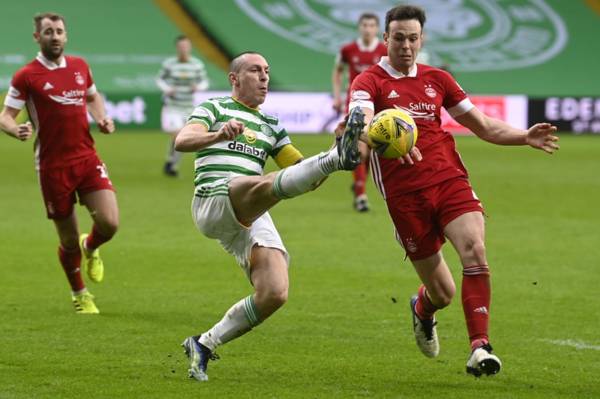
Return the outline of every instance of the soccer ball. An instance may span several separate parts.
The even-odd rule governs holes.
[[[416,124],[411,116],[404,111],[395,108],[391,108],[382,111],[375,115],[369,125],[368,130],[369,146],[380,156],[384,158],[399,158],[407,154],[414,146],[417,140],[418,132]]]

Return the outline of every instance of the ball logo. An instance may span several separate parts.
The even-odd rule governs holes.
[[[427,46],[430,64],[449,63],[454,71],[474,71],[503,70],[526,67],[540,64],[558,55],[565,46],[568,36],[564,21],[557,12],[543,0],[415,0],[414,3],[425,8],[427,15]],[[341,44],[355,40],[356,34],[356,21],[363,12],[377,10],[381,20],[385,20],[385,12],[398,4],[397,0],[283,0],[268,2],[260,0],[235,0],[238,7],[259,25],[285,39],[319,52],[336,55]]]

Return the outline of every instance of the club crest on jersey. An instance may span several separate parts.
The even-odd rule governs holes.
[[[437,95],[437,93],[434,88],[430,85],[425,85],[425,94],[431,98],[435,98]]]
[[[243,134],[248,144],[253,144],[256,142],[257,136],[255,132],[253,130],[246,128],[243,132]]]
[[[268,125],[264,124],[260,126],[260,129],[263,134],[269,137],[271,137],[275,135],[275,131]]]
[[[79,85],[84,85],[85,83],[85,81],[80,72],[76,72],[74,73],[75,77],[75,82]]]

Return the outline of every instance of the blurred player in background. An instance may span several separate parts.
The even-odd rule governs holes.
[[[183,344],[190,361],[189,376],[201,381],[208,380],[206,372],[208,360],[215,358],[214,352],[217,346],[224,344],[246,333],[270,316],[288,300],[288,253],[267,211],[281,200],[298,196],[314,189],[330,174],[340,170],[351,170],[360,163],[358,139],[363,129],[363,114],[357,109],[349,118],[348,127],[335,148],[304,160],[302,155],[291,143],[286,131],[278,123],[277,119],[261,112],[258,107],[265,101],[269,82],[269,64],[259,53],[249,52],[236,57],[231,63],[228,77],[232,88],[232,96],[211,99],[203,103],[193,111],[186,126],[177,135],[175,144],[177,151],[196,152],[195,169],[195,191],[192,206],[193,218],[199,230],[207,237],[218,240],[225,250],[232,254],[243,269],[254,288],[254,293],[234,304],[217,324],[200,335],[187,338]],[[263,168],[270,155],[282,170],[263,176]]]
[[[410,302],[415,336],[418,346],[426,356],[435,357],[439,352],[435,315],[436,311],[449,305],[455,293],[455,284],[442,254],[441,248],[447,237],[458,253],[463,267],[462,302],[472,352],[467,363],[467,372],[476,375],[497,373],[501,367],[500,359],[493,354],[488,335],[488,325],[491,293],[489,272],[484,241],[484,224],[483,209],[468,180],[467,172],[456,150],[453,136],[441,129],[440,111],[442,106],[459,122],[485,141],[501,145],[526,145],[551,153],[558,149],[554,126],[547,123],[536,124],[526,131],[514,128],[502,121],[488,117],[474,107],[466,94],[448,72],[415,62],[423,40],[422,31],[426,15],[420,7],[399,6],[388,11],[386,17],[384,39],[389,55],[360,75],[352,84],[350,109],[361,108],[365,114],[365,123],[369,123],[374,114],[382,110],[395,107],[405,110],[414,118],[419,130],[418,149],[414,148],[403,160],[385,159],[373,155],[371,164],[376,185],[386,200],[389,212],[395,225],[398,239],[404,248],[423,284]]]
[[[169,142],[166,161],[164,165],[164,173],[168,176],[176,177],[178,173],[178,165],[182,154],[174,149],[174,142],[177,132],[184,126],[189,115],[194,107],[194,93],[208,89],[209,83],[204,64],[198,59],[191,55],[192,49],[191,41],[185,36],[178,36],[175,41],[177,56],[166,59],[162,64],[162,68],[156,81],[163,94],[163,106],[161,114],[161,120],[162,130],[170,134],[172,138]]]
[[[379,19],[376,14],[364,13],[359,18],[358,22],[359,38],[354,41],[343,46],[336,58],[332,76],[333,96],[333,107],[338,113],[346,112],[350,97],[347,95],[344,102],[341,94],[344,71],[348,67],[348,95],[353,80],[362,72],[379,61],[381,57],[387,55],[387,50],[385,46],[379,39]],[[367,145],[363,142],[359,143],[361,153],[362,163],[353,171],[353,178],[354,208],[361,213],[370,210],[366,193],[366,183],[368,172],[368,163],[370,151]]]
[[[87,116],[88,110],[102,133],[113,133],[115,124],[105,113],[104,100],[97,91],[88,65],[82,58],[63,55],[67,37],[64,18],[59,14],[45,13],[34,16],[35,31],[33,35],[41,50],[35,59],[15,73],[0,116],[0,129],[22,141],[29,140],[35,128],[38,134],[35,143],[35,161],[48,218],[54,221],[60,241],[58,255],[71,287],[72,299],[77,314],[99,314],[92,294],[87,290],[81,275],[80,267],[82,259],[89,278],[95,282],[102,282],[104,273],[104,266],[99,254],[99,246],[111,239],[118,229],[119,215],[116,197],[104,163],[98,158],[90,132]],[[91,233],[79,235],[78,225],[74,205],[77,199],[87,207],[94,222]],[[16,124],[15,119],[25,105],[33,123]]]

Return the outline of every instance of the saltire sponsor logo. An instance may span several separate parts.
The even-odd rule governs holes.
[[[56,102],[64,105],[68,105],[83,106],[83,98],[86,92],[82,90],[70,90],[68,91],[63,91],[62,95],[49,95],[50,98]]]
[[[435,110],[436,108],[435,104],[426,103],[422,102],[416,103],[411,102],[408,107],[398,106],[400,105],[394,105],[395,108],[403,111],[407,113],[414,119],[418,119],[435,120]]]
[[[247,144],[235,141],[231,141],[227,146],[228,149],[234,151],[251,155],[259,158],[266,161],[268,155],[265,150],[257,148]]]

